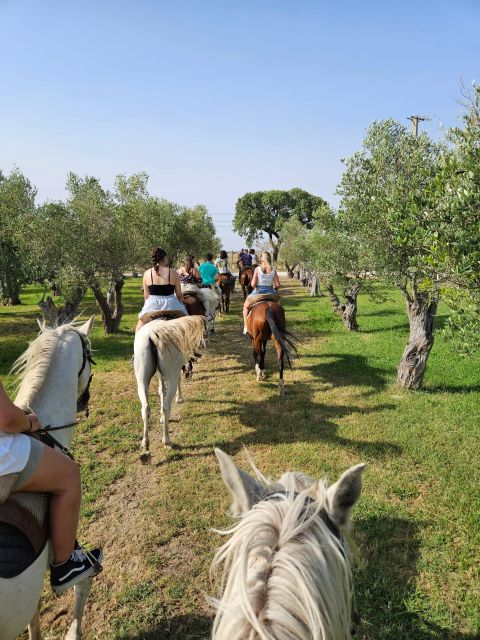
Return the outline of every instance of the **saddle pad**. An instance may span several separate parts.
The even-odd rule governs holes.
[[[19,473],[13,473],[0,476],[0,504],[4,503],[10,495],[11,491],[17,480]]]
[[[6,523],[0,522],[0,578],[12,578],[17,576],[27,569],[36,559],[38,556],[28,538],[18,529],[12,525]]]
[[[165,310],[161,311],[154,311],[148,312],[140,317],[141,323],[145,324],[153,320],[160,319],[169,320],[167,319],[177,318],[185,316],[185,314],[177,310]]]
[[[278,294],[258,294],[254,295],[250,294],[246,299],[252,302],[251,308],[257,304],[263,302],[268,301],[279,302],[282,297]]]
[[[22,492],[12,493],[8,500],[0,506],[0,577],[13,577],[23,572],[42,552],[48,539],[48,508],[49,496],[46,494]]]

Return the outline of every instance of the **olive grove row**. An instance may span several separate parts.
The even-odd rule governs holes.
[[[394,120],[375,122],[369,127],[361,150],[344,160],[345,169],[337,190],[341,199],[337,211],[323,201],[302,217],[294,208],[271,206],[279,202],[278,192],[248,193],[237,202],[236,229],[253,237],[260,232],[275,233],[276,241],[281,243],[280,253],[291,275],[298,268],[311,279],[313,288],[320,282],[348,330],[357,330],[357,296],[362,289],[372,296],[381,297],[381,282],[398,287],[405,299],[410,328],[409,339],[399,366],[397,381],[400,386],[417,390],[422,384],[427,360],[433,345],[435,318],[441,298],[451,309],[446,331],[458,350],[471,353],[480,345],[480,88],[474,87],[466,102],[462,124],[448,132],[443,141],[432,141],[426,133],[416,136]],[[263,210],[262,225],[256,228],[251,224],[255,207]]]
[[[0,295],[2,304],[20,304],[20,286],[26,282],[42,284],[45,292],[40,305],[45,316],[51,322],[64,322],[73,318],[88,289],[92,291],[101,311],[106,334],[118,331],[123,311],[122,294],[125,273],[148,265],[153,244],[164,247],[174,262],[183,254],[192,252],[199,257],[218,250],[219,243],[213,222],[206,209],[201,205],[191,208],[180,206],[151,195],[147,190],[147,177],[144,173],[117,176],[113,191],[105,190],[97,179],[92,177],[81,178],[70,172],[67,181],[68,198],[64,201],[35,204],[36,190],[20,171],[15,170],[8,176],[0,175]],[[62,295],[62,307],[56,306],[50,293]]]

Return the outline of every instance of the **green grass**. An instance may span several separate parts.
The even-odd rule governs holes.
[[[398,292],[389,291],[387,303],[378,304],[361,295],[359,301],[360,333],[347,333],[325,299],[312,299],[294,282],[285,283],[292,291],[284,299],[289,327],[302,338],[301,357],[286,375],[286,397],[278,399],[273,354],[270,347],[266,364],[272,375],[262,385],[255,382],[248,340],[240,336],[239,296],[235,297],[231,315],[220,320],[214,338],[185,390],[186,402],[180,409],[180,421],[172,423],[173,441],[181,446],[165,453],[160,443],[156,418],[152,438],[152,466],[139,466],[140,411],[129,361],[135,315],[141,303],[138,280],[131,280],[125,286],[126,312],[119,335],[105,337],[99,322],[92,336],[96,362],[90,418],[81,424],[76,440],[77,457],[81,460],[85,494],[81,533],[88,542],[103,529],[119,531],[118,542],[110,533],[108,539],[116,554],[126,554],[135,562],[135,572],[118,572],[113,559],[94,586],[95,607],[86,626],[86,639],[105,638],[128,640],[207,637],[212,614],[202,593],[214,593],[207,573],[211,558],[222,539],[209,529],[228,526],[228,497],[219,476],[212,446],[221,446],[245,465],[241,447],[246,444],[260,468],[272,477],[292,468],[333,480],[351,464],[367,461],[362,498],[354,513],[354,530],[363,561],[356,571],[357,608],[362,619],[356,638],[367,640],[401,639],[416,640],[473,640],[480,632],[480,580],[478,558],[480,544],[479,487],[480,357],[469,359],[456,355],[438,332],[429,362],[423,391],[411,393],[394,386],[397,366],[409,334],[404,305]],[[0,374],[11,390],[8,368],[35,335],[35,304],[40,292],[27,287],[21,308],[0,309]],[[59,638],[67,623],[56,618],[61,606],[47,600],[44,619],[51,622],[51,637]],[[125,520],[116,521],[114,505],[123,499]],[[87,299],[85,316],[95,310],[92,299]],[[441,327],[448,310],[441,308],[438,323]],[[155,417],[158,411],[155,399],[151,405]],[[132,537],[132,547],[123,548]]]

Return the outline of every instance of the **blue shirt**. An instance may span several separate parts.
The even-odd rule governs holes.
[[[252,266],[252,258],[251,254],[242,252],[239,257],[241,262],[244,267],[248,266]]]
[[[200,265],[199,269],[202,279],[202,283],[211,285],[215,284],[215,275],[219,274],[219,271],[215,265],[211,262],[206,261]]]

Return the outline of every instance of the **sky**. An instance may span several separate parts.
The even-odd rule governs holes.
[[[0,0],[1,97],[0,102],[0,169],[7,173],[16,165],[38,189],[38,201],[64,199],[67,172],[96,176],[109,189],[118,173],[148,172],[149,192],[184,205],[206,204],[227,251],[245,244],[231,229],[236,200],[248,191],[300,187],[337,205],[335,191],[342,172],[342,159],[360,148],[367,126],[375,120],[392,117],[410,126],[407,117],[415,113],[432,117],[423,127],[434,137],[442,136],[445,129],[456,124],[461,113],[461,86],[480,78],[480,0],[433,1],[321,0],[81,0]]]

